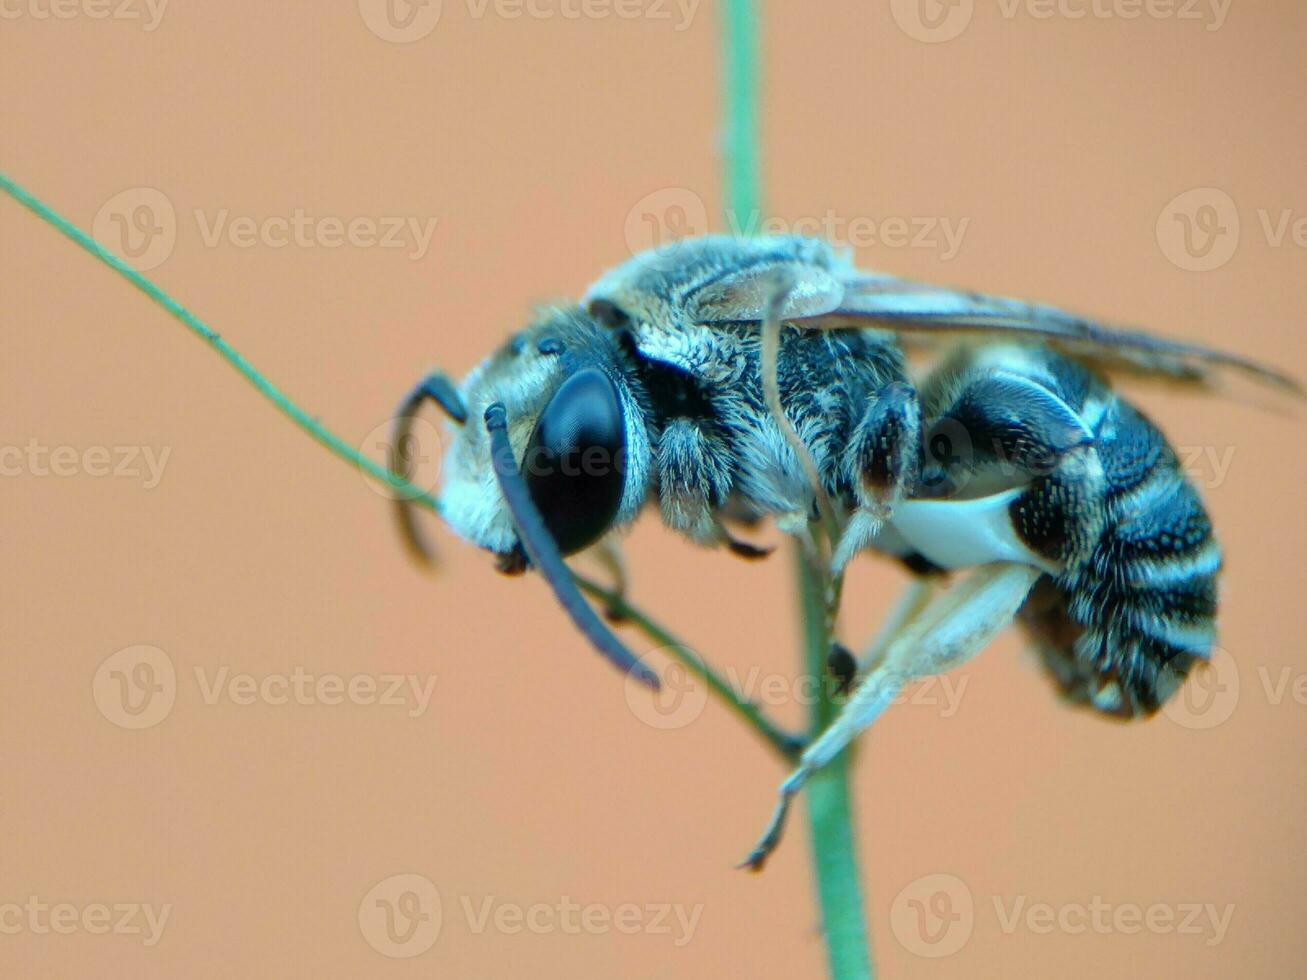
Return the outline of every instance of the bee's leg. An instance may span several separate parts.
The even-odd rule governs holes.
[[[620,623],[626,620],[627,616],[622,610],[622,604],[626,599],[629,580],[621,545],[616,534],[607,534],[588,551],[607,575],[610,589],[615,599],[605,605],[604,612],[607,619],[614,623]]]
[[[937,592],[938,584],[935,577],[915,577],[890,613],[885,622],[859,659],[857,667],[858,675],[864,675],[883,661],[892,643],[908,626],[916,620],[929,605]]]
[[[755,545],[747,541],[735,537],[719,519],[717,526],[720,540],[734,556],[750,561],[755,561],[769,556],[775,551],[773,547]]]
[[[741,866],[759,871],[780,839],[791,802],[811,776],[829,762],[861,732],[875,721],[912,679],[944,672],[965,662],[986,646],[1015,616],[1041,571],[1025,565],[998,563],[979,567],[953,588],[929,602],[888,644],[882,659],[871,669],[828,728],[804,751],[797,769],[780,785],[780,801],[765,834]]]
[[[730,447],[709,420],[681,417],[668,422],[659,439],[655,462],[660,511],[667,526],[686,535],[700,545],[722,544],[721,527],[716,511],[728,498],[732,483],[733,465]]]
[[[837,575],[858,551],[862,550],[892,513],[894,505],[916,484],[920,470],[920,452],[922,425],[920,405],[913,389],[905,383],[895,381],[879,392],[855,428],[844,458],[845,474],[855,491],[858,507],[844,530],[832,560],[833,569]]]
[[[764,399],[770,413],[794,454],[812,488],[814,503],[832,544],[836,538],[839,522],[819,471],[807,446],[796,430],[784,410],[779,387],[778,366],[782,322],[781,315],[785,301],[795,285],[792,271],[782,268],[774,271],[771,286],[772,291],[767,303],[761,329],[760,367]]]
[[[416,437],[412,431],[418,412],[427,401],[435,402],[455,423],[462,424],[466,421],[466,409],[456,386],[448,376],[439,371],[433,371],[411,390],[401,403],[394,417],[388,459],[390,469],[408,479],[412,479]],[[394,513],[400,535],[408,553],[417,563],[428,566],[434,564],[435,554],[418,529],[415,511],[411,501],[396,492],[394,499]]]

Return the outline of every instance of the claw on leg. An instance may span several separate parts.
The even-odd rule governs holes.
[[[794,798],[807,780],[809,770],[802,766],[780,785],[778,803],[767,828],[752,851],[737,867],[756,873],[762,871],[767,860],[780,842]]]
[[[882,714],[911,680],[946,671],[973,658],[1014,618],[1036,580],[1043,574],[1040,569],[1018,564],[998,563],[977,567],[965,580],[939,597],[924,601],[924,592],[914,590],[896,617],[903,617],[885,643],[883,655],[872,666],[829,726],[803,752],[799,765],[780,788],[781,799],[762,838],[740,867],[758,872],[779,843],[792,800],[811,775],[829,763]]]

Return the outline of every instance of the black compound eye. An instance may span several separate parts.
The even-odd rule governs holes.
[[[530,496],[563,555],[574,553],[595,542],[614,523],[624,488],[626,443],[623,405],[611,379],[600,369],[588,368],[575,373],[560,386],[540,417],[527,449],[523,467]]]

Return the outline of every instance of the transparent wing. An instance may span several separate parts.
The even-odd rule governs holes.
[[[786,320],[817,328],[870,327],[896,331],[909,346],[914,341],[943,341],[967,334],[1047,343],[1098,367],[1191,382],[1208,382],[1216,368],[1232,369],[1258,382],[1303,396],[1303,387],[1292,377],[1236,354],[1162,337],[1140,330],[1106,326],[1048,306],[935,286],[855,269],[825,242],[800,236],[745,238],[707,236],[644,252],[605,274],[588,292],[584,302],[597,317],[618,310],[638,321],[663,327],[731,322],[760,322],[777,291],[786,293],[780,315]]]
[[[829,289],[830,270],[792,267],[800,283],[808,282],[806,313],[786,318],[817,328],[873,327],[903,333],[906,339],[936,335],[941,340],[967,334],[1045,342],[1103,367],[1188,381],[1208,381],[1214,368],[1232,369],[1258,382],[1302,396],[1305,390],[1296,379],[1240,355],[1195,344],[1161,337],[1138,329],[1110,327],[1049,306],[928,285],[881,274],[850,273],[843,277],[840,291]],[[717,314],[704,320],[754,319],[757,297],[765,292],[772,278],[742,274],[723,283],[716,295],[700,296],[701,309]],[[832,302],[828,310],[814,308]]]

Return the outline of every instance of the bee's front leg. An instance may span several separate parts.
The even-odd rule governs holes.
[[[855,554],[862,549],[891,515],[895,504],[916,484],[920,470],[920,453],[922,426],[921,410],[915,391],[906,383],[894,382],[878,392],[854,430],[844,461],[848,481],[854,488],[857,504],[836,548],[832,561],[834,573],[838,574]]]
[[[716,511],[729,498],[732,482],[733,465],[730,447],[711,421],[686,416],[669,420],[659,437],[655,459],[657,489],[661,514],[667,526],[686,535],[698,544],[713,545],[722,543],[721,526]]]
[[[626,621],[628,617],[624,609],[629,581],[626,565],[620,542],[615,532],[602,537],[589,551],[608,578],[613,598],[604,605],[604,615],[611,623],[621,623]]]
[[[778,805],[764,835],[740,867],[759,871],[780,840],[792,800],[811,776],[843,751],[855,737],[874,722],[912,680],[946,671],[971,659],[1013,620],[1041,571],[1028,565],[997,563],[978,567],[963,581],[931,601],[888,642],[883,659],[876,663],[829,726],[802,754],[798,767],[781,785]]]

